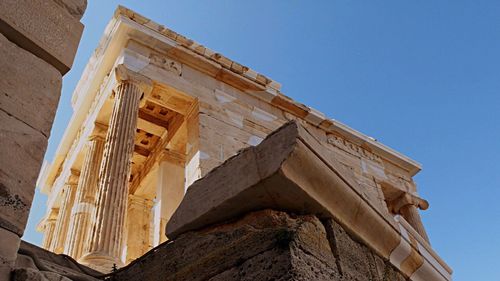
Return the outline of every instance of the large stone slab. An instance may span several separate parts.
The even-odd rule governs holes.
[[[389,220],[358,193],[359,188],[352,173],[341,166],[332,156],[332,152],[327,149],[304,128],[295,123],[288,123],[270,135],[259,145],[244,150],[189,187],[184,199],[168,223],[166,231],[169,238],[174,238],[182,233],[233,218],[248,212],[266,208],[281,210],[303,214],[315,214],[322,218],[334,218],[353,233],[357,235],[382,256],[389,257],[390,253],[400,242],[400,237]]]
[[[86,1],[58,1],[59,4],[52,0],[4,0],[0,2],[0,32],[18,45],[46,61],[64,74],[71,68],[73,62],[83,29],[83,25],[79,22],[79,14],[78,10],[84,10],[86,3],[77,3]]]
[[[0,35],[0,108],[12,116],[20,120],[40,132],[47,137],[49,136],[59,99],[61,88],[62,77],[60,73],[48,63],[16,45],[1,34]]]

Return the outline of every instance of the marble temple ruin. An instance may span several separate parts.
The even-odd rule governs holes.
[[[70,256],[79,263],[105,274],[115,269],[113,280],[246,280],[265,280],[272,277],[283,280],[451,280],[451,270],[432,248],[418,211],[428,209],[429,203],[419,196],[413,178],[421,169],[420,164],[383,144],[286,96],[279,83],[208,48],[120,5],[109,23],[72,96],[73,115],[59,144],[53,161],[42,165],[37,185],[48,197],[46,213],[36,229],[44,234],[43,248],[60,256]],[[270,265],[250,274],[244,267],[256,263],[259,257]],[[89,281],[100,277],[85,270]],[[310,256],[314,256],[314,262],[300,265]]]

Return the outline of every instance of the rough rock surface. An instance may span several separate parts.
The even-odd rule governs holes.
[[[100,279],[92,277],[102,275],[100,273],[77,263],[75,261],[68,258],[43,249],[22,240],[17,258],[15,266],[11,276],[11,280],[18,281],[32,280],[49,281],[65,281],[69,280],[88,281],[96,281]]]
[[[128,280],[209,280],[213,281],[232,280],[348,280],[370,280],[374,281],[391,280],[405,280],[405,278],[387,262],[373,253],[370,249],[353,239],[342,227],[333,220],[321,221],[316,216],[308,215],[298,216],[274,210],[264,210],[247,214],[243,217],[234,221],[208,227],[204,229],[183,234],[172,241],[166,242],[113,275],[113,280],[123,281]]]

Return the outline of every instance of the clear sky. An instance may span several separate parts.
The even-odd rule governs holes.
[[[46,157],[50,161],[72,113],[70,102],[71,94],[117,5],[122,4],[194,40],[282,83],[283,92],[294,99],[313,107],[401,152],[423,164],[423,170],[415,177],[421,196],[430,202],[430,209],[421,213],[433,247],[454,269],[454,280],[500,280],[500,129],[500,1],[459,1],[455,0],[417,1],[392,0],[380,1],[264,1],[90,1],[83,20],[85,29],[73,68],[64,78],[63,90]],[[45,210],[46,197],[37,191],[24,239],[40,245],[42,236],[34,231]]]

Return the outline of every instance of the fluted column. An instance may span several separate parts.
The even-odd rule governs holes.
[[[399,212],[405,219],[416,231],[418,233],[428,242],[430,242],[428,236],[421,220],[421,218],[418,209],[415,205],[411,204],[407,204],[407,205],[402,206],[399,211]]]
[[[152,200],[142,197],[134,195],[129,195],[128,211],[127,218],[127,253],[126,262],[129,263],[141,256],[149,250],[151,245],[150,240],[151,211],[153,204]]]
[[[54,237],[54,233],[56,221],[58,214],[59,209],[52,209],[51,213],[47,219],[45,221],[43,225],[43,230],[44,236],[43,240],[42,245],[43,248],[49,250],[52,243],[52,241]]]
[[[105,144],[103,160],[100,168],[95,221],[89,243],[88,253],[81,258],[81,262],[104,272],[108,272],[112,269],[114,264],[119,267],[124,265],[122,258],[128,194],[128,183],[130,172],[130,161],[133,153],[134,139],[138,115],[139,103],[142,93],[141,84],[131,80],[126,74],[125,80],[122,76],[118,77],[120,82],[115,93],[115,100]]]
[[[390,208],[394,213],[399,214],[407,221],[420,236],[430,243],[428,236],[421,220],[419,212],[419,208],[423,210],[427,209],[429,205],[427,201],[415,196],[408,193],[404,193],[396,199],[391,202]]]
[[[66,242],[64,252],[75,259],[79,259],[83,253],[83,250],[91,232],[91,229],[95,207],[95,199],[97,192],[98,179],[100,166],[103,155],[105,143],[105,135],[107,130],[106,126],[96,123],[94,131],[90,137],[87,145],[87,149],[78,184],[75,203],[72,210],[69,228]]]
[[[76,171],[72,170],[70,175],[66,183],[61,190],[62,196],[57,219],[54,232],[54,236],[49,249],[54,252],[59,254],[63,252],[67,234],[71,212],[74,203],[79,173]]]

